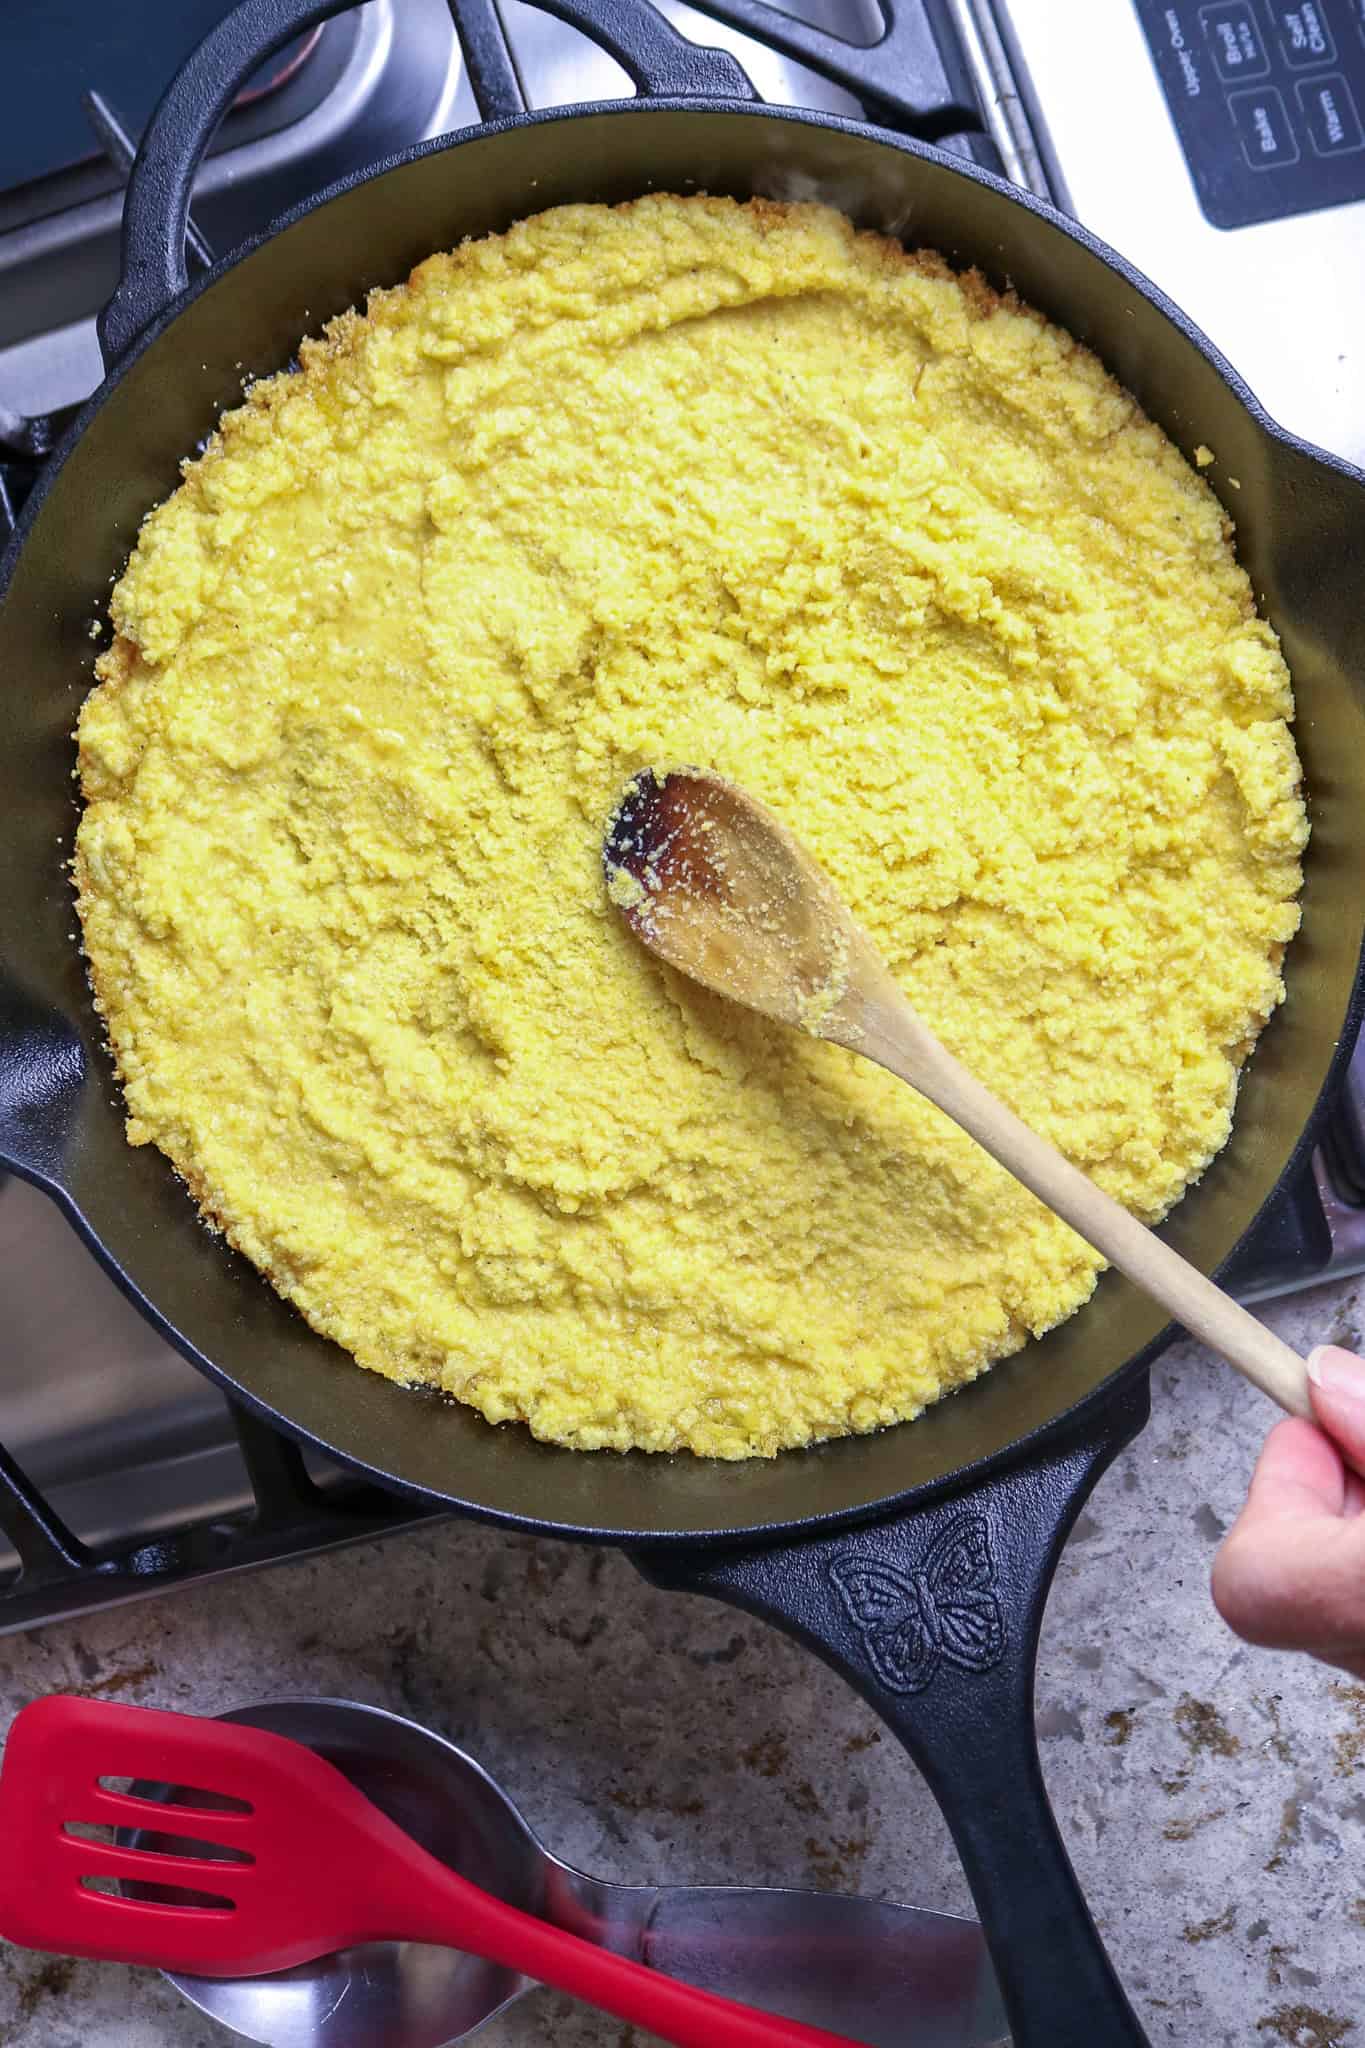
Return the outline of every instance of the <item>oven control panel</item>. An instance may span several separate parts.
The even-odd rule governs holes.
[[[1230,229],[1365,198],[1365,0],[1134,0],[1204,213],[1216,227]]]

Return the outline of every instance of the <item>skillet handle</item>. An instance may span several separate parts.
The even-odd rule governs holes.
[[[97,325],[106,371],[188,286],[185,245],[193,181],[212,136],[242,87],[261,63],[295,37],[356,4],[356,0],[242,0],[193,51],[162,97],[149,123],[131,171],[124,205],[120,280]],[[694,45],[645,0],[534,0],[535,5],[580,29],[621,63],[642,96],[712,96],[751,101],[754,90],[736,60],[723,51]],[[493,117],[518,111],[520,92],[493,0],[449,0],[484,114]]]
[[[1099,1475],[1147,1421],[1151,1393],[1145,1372],[1098,1398],[1076,1428],[972,1487],[888,1522],[759,1550],[638,1552],[634,1562],[654,1584],[712,1595],[778,1625],[816,1651],[858,1690],[904,1744],[942,1808],[963,1862],[988,1942],[1017,2048],[1146,2048],[1146,2040],[1110,1963],[1070,1865],[1043,1783],[1033,1721],[1034,1672],[1043,1608],[1063,1542]]]

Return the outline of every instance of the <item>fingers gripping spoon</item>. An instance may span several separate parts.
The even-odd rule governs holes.
[[[0,1933],[22,1945],[82,1957],[231,1976],[281,1970],[358,1941],[394,1938],[458,1947],[553,1986],[683,2048],[849,2048],[848,2038],[739,2006],[586,1942],[482,1891],[420,1848],[324,1759],[285,1738],[242,1725],[53,1695],[22,1710],[11,1729],[0,1774],[0,1826],[6,1845],[0,1869]],[[186,1830],[183,1853],[92,1839],[91,1828],[155,1828],[164,1844],[171,1817]],[[112,1788],[109,1779],[154,1780],[186,1789],[172,1806]],[[120,1891],[94,1889],[112,1878]]]
[[[647,769],[631,780],[606,830],[602,859],[609,895],[643,945],[665,962],[724,997],[869,1058],[918,1090],[979,1143],[983,1149],[1183,1325],[1292,1415],[1311,1416],[1305,1361],[1017,1117],[954,1057],[917,1014],[824,872],[767,806],[724,779],[689,769],[658,776]]]

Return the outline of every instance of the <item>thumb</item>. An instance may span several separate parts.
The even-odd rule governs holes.
[[[1365,1473],[1365,1360],[1338,1346],[1319,1346],[1310,1353],[1307,1362],[1310,1398],[1316,1421],[1339,1448],[1347,1464],[1357,1473]]]
[[[1259,1531],[1270,1531],[1271,1525],[1284,1522],[1317,1523],[1326,1518],[1339,1518],[1346,1512],[1348,1475],[1334,1439],[1305,1419],[1294,1417],[1282,1420],[1269,1431],[1251,1480],[1245,1505],[1233,1530],[1249,1526]]]
[[[1295,1417],[1279,1423],[1268,1435],[1241,1515],[1227,1535],[1214,1562],[1212,1589],[1215,1605],[1231,1627],[1250,1642],[1273,1648],[1306,1650],[1365,1676],[1365,1521],[1357,1514],[1359,1481],[1347,1472],[1327,1430]],[[1365,1451],[1365,1423],[1355,1420],[1350,1403],[1365,1407],[1365,1398],[1325,1391],[1346,1410]],[[1365,1384],[1365,1363],[1346,1354],[1353,1373]]]

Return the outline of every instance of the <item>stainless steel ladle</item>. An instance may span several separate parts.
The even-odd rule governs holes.
[[[291,1736],[324,1755],[429,1851],[488,1890],[596,1942],[707,1989],[862,2039],[876,2048],[982,2048],[1004,2041],[1006,2023],[981,1930],[973,1921],[899,1905],[809,1891],[721,1886],[653,1888],[605,1882],[580,1873],[545,1850],[501,1788],[471,1757],[413,1722],[376,1708],[336,1700],[287,1700],[245,1707],[225,1717]],[[464,1954],[415,1944],[382,1943],[357,1947],[275,1976],[231,1981],[178,1976],[169,1979],[197,2009],[266,2048],[450,2048],[531,1988],[529,1980]]]

